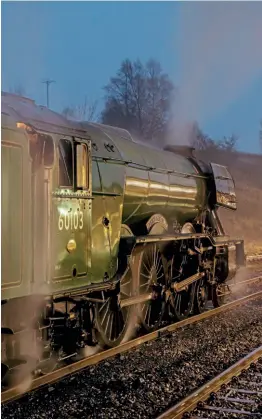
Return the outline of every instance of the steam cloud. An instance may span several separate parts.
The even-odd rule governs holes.
[[[178,84],[179,92],[174,105],[174,112],[175,118],[172,124],[172,131],[176,133],[177,142],[187,144],[189,143],[190,123],[197,120],[203,122],[211,118],[218,112],[223,110],[248,89],[253,82],[262,74],[262,4],[258,2],[188,2],[181,4],[180,28],[177,48],[179,52],[177,59],[180,66],[181,79]]]

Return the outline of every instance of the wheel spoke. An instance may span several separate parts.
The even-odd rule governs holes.
[[[131,281],[130,280],[125,283],[121,284],[121,290],[122,290],[129,286],[130,288]]]
[[[109,311],[109,303],[107,306],[102,320],[101,322],[102,326],[104,322],[107,315]]]
[[[154,294],[154,299],[148,301],[141,304],[141,308],[139,316],[144,329],[149,330],[153,327],[157,326],[161,320],[162,316],[161,294],[158,290],[160,285],[164,283],[165,276],[161,253],[156,245],[151,245],[145,248],[141,256],[142,260],[137,259],[138,267],[138,271],[136,274],[139,281],[138,288],[141,294],[148,292]]]
[[[109,330],[108,337],[111,341],[112,339],[112,330],[114,318],[114,313],[110,313],[109,320],[110,318],[109,325]]]
[[[130,295],[132,281],[131,280],[131,274],[130,270],[123,276],[125,277],[121,280],[120,287],[120,295],[123,296],[123,295],[129,297]]]
[[[121,295],[128,296],[129,298],[130,292],[125,292],[122,288],[122,286],[120,290]]]
[[[157,253],[156,248],[154,248],[153,261],[153,267],[156,267],[157,263],[158,251]]]
[[[100,313],[108,302],[109,300],[109,299],[106,299],[104,303],[102,305],[99,311]]]
[[[150,270],[146,265],[144,261],[143,260],[143,265],[146,269],[149,274],[150,274]]]
[[[205,282],[206,281],[202,279],[199,283],[196,284],[196,292],[195,299],[194,310],[195,314],[199,314],[205,311],[208,298],[207,286]]]
[[[156,270],[157,276],[158,274],[162,269],[161,258],[159,258],[159,261],[156,267]]]
[[[109,323],[111,316],[112,313],[109,313],[109,317],[108,315],[107,320],[105,328],[105,333],[107,336],[107,331]]]
[[[151,264],[153,267],[155,263],[155,245],[153,245],[152,248],[152,253],[151,251],[152,255],[152,259]]]
[[[153,253],[147,249],[145,249],[142,256],[143,259],[145,255],[145,263],[146,261],[149,268],[149,270],[151,269],[153,257],[154,257]]]
[[[150,253],[145,250],[144,251],[142,257],[142,259],[145,255],[146,260],[150,267],[151,264],[150,255]]]
[[[150,279],[150,275],[147,275],[142,272],[141,271],[141,275],[146,278],[149,279]]]
[[[115,346],[120,343],[124,335],[126,328],[128,319],[129,307],[120,307],[117,299],[117,295],[113,295],[106,299],[107,305],[103,304],[96,303],[96,326],[98,334],[98,339],[101,344],[111,347]],[[130,293],[123,293],[127,296],[130,296]],[[119,294],[122,295],[122,289]]]
[[[150,286],[150,282],[148,281],[149,282],[145,282],[145,283],[140,285],[140,288],[147,286],[149,287]]]

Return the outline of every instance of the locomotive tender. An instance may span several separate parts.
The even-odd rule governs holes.
[[[11,94],[2,93],[2,326],[2,370],[4,374],[27,361],[37,346],[34,368],[46,372],[60,361],[74,356],[86,345],[116,346],[126,338],[128,327],[133,321],[147,330],[157,327],[163,319],[179,320],[204,310],[208,299],[212,299],[215,306],[220,304],[229,270],[228,257],[229,238],[225,235],[217,213],[219,206],[236,211],[236,199],[233,180],[226,167],[214,164],[207,164],[196,160],[190,147],[169,146],[163,151],[135,141],[126,130],[93,123],[70,121],[45,107],[37,106],[32,100]],[[243,242],[237,245],[239,258],[243,253]],[[30,350],[24,348],[25,341],[30,343]]]

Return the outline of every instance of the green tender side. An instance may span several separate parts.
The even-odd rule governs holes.
[[[31,205],[30,187],[31,179],[31,164],[28,153],[28,143],[24,134],[17,130],[7,116],[2,115],[1,144],[1,218],[2,232],[1,234],[2,256],[1,274],[2,300],[31,294],[32,268]]]

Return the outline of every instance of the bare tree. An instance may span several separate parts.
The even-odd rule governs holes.
[[[98,121],[97,105],[97,101],[90,103],[88,101],[86,96],[82,104],[76,106],[66,107],[63,109],[62,113],[66,118],[70,119],[74,119],[82,121],[94,121],[92,122]]]
[[[236,150],[237,143],[238,141],[238,137],[237,135],[233,133],[231,136],[225,137],[224,138],[224,139],[219,141],[218,143],[218,147],[223,150],[227,151],[231,151],[231,152]]]
[[[154,139],[154,136],[165,131],[171,115],[171,103],[174,87],[166,74],[163,74],[160,64],[154,60],[149,60],[146,65],[146,95],[145,108],[146,112],[145,117],[144,128],[147,139]]]
[[[188,134],[187,137],[191,146],[198,150],[204,150],[216,147],[216,145],[214,141],[206,134],[201,130],[197,122],[190,123],[187,124],[187,127],[183,128],[186,129]]]
[[[156,136],[165,131],[170,115],[170,108],[172,93],[174,88],[167,75],[163,73],[160,64],[154,60],[149,60],[144,66],[139,60],[132,62],[127,59],[121,63],[121,65],[115,77],[111,78],[109,84],[104,88],[106,93],[106,100],[105,107],[102,113],[102,122],[106,124],[118,126],[129,130],[137,135],[142,139],[149,141],[154,140]]]
[[[24,96],[26,95],[26,91],[24,87],[23,88],[22,84],[17,84],[12,87],[9,87],[9,93],[15,94],[20,96]]]
[[[189,126],[190,132],[190,144],[196,149],[200,151],[206,151],[210,154],[218,150],[230,152],[236,151],[237,144],[238,140],[238,136],[235,134],[231,134],[233,135],[227,137],[225,136],[222,140],[216,141],[211,138],[200,129],[197,122],[194,122],[190,128]]]
[[[75,109],[72,107],[65,107],[62,111],[62,115],[63,115],[68,119],[73,119],[77,118],[75,116]]]

